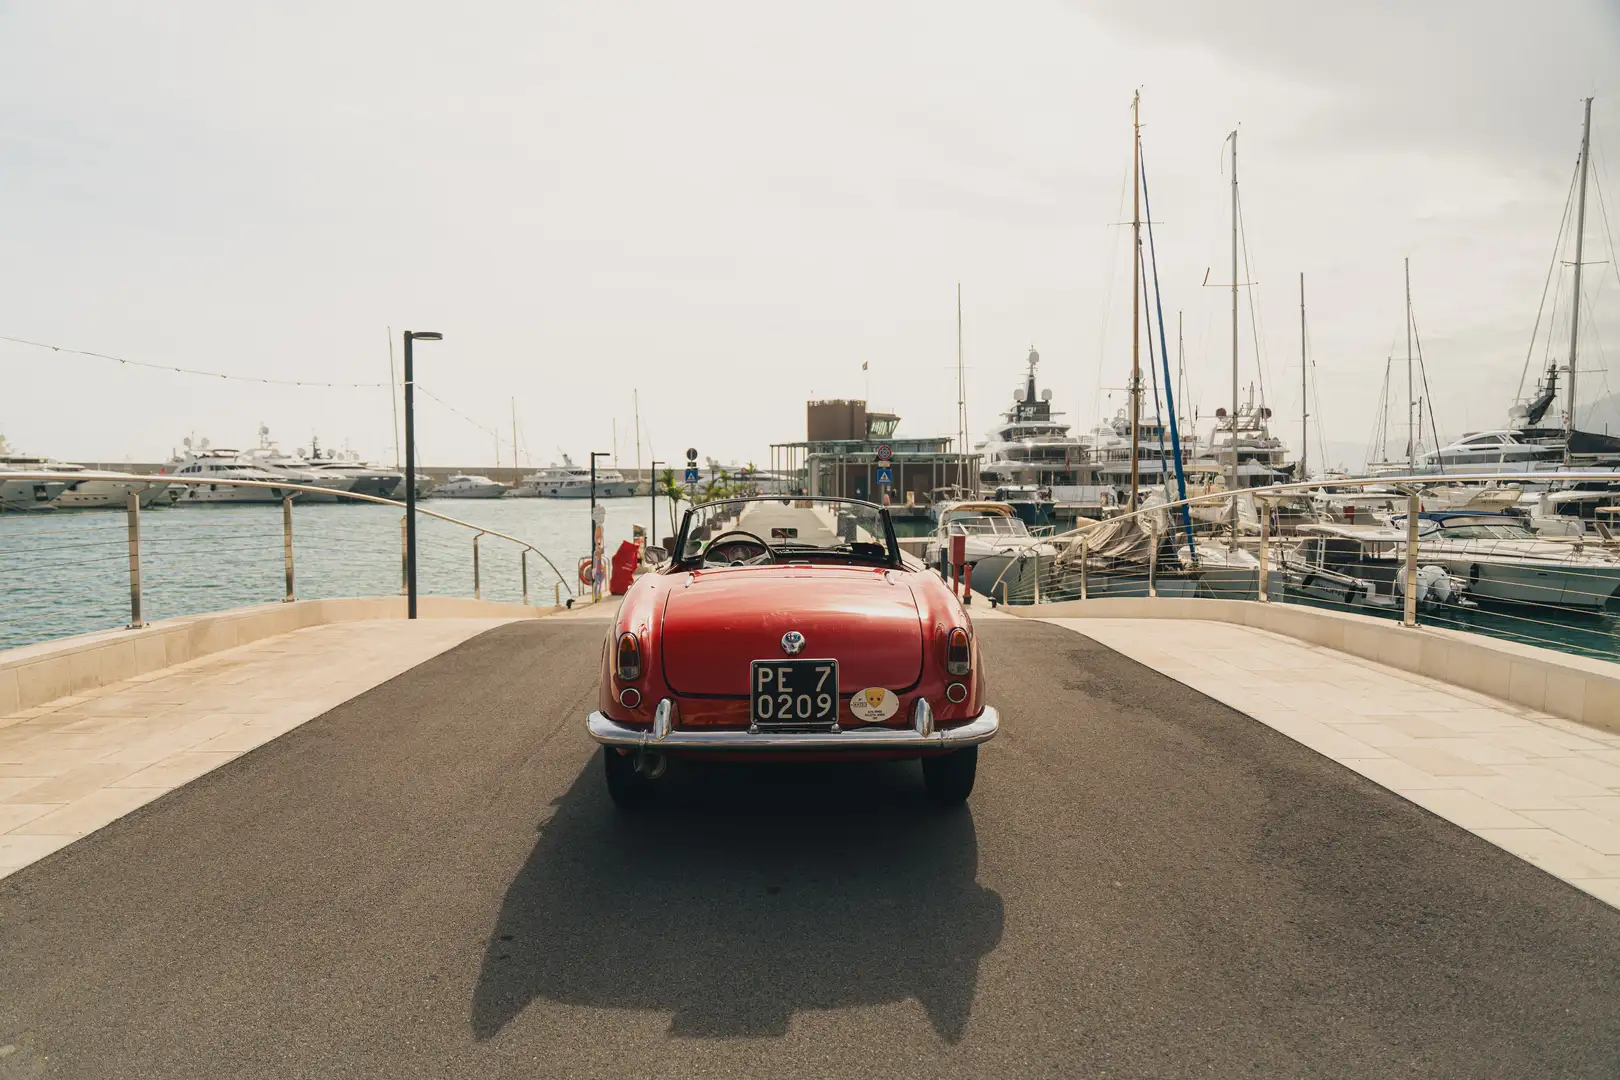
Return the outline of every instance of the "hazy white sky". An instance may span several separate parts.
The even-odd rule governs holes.
[[[1620,7],[1614,0],[1317,4],[1291,2],[759,3],[424,4],[0,3],[0,334],[239,375],[387,383],[388,327],[442,330],[445,342],[420,346],[421,384],[510,442],[511,400],[534,461],[609,447],[617,418],[621,463],[634,463],[630,391],[640,389],[645,456],[675,457],[689,443],[716,457],[763,460],[768,442],[801,438],[806,397],[863,395],[903,415],[902,434],[954,431],[955,282],[963,282],[971,425],[978,436],[1007,404],[1031,342],[1067,418],[1086,427],[1117,406],[1129,365],[1128,202],[1130,94],[1139,85],[1167,320],[1184,308],[1192,395],[1206,416],[1225,398],[1229,375],[1227,295],[1199,284],[1227,279],[1224,135],[1241,123],[1239,160],[1271,402],[1290,442],[1298,444],[1298,273],[1304,271],[1326,432],[1341,458],[1358,456],[1372,429],[1385,356],[1404,351],[1401,260],[1407,255],[1438,421],[1451,431],[1499,424],[1513,399],[1578,146],[1581,96],[1596,92],[1594,169],[1620,222],[1620,85]],[[0,429],[16,447],[66,458],[154,460],[191,432],[222,445],[251,443],[261,421],[288,447],[322,441],[393,459],[389,391],[275,388],[140,370],[0,342]],[[1620,335],[1620,272],[1611,262],[1589,272],[1587,298],[1597,312],[1582,380],[1598,395],[1620,388]],[[493,464],[494,438],[429,400],[421,402],[419,436],[430,463]],[[1587,260],[1609,259],[1597,203],[1590,209]],[[1260,377],[1245,327],[1243,379]]]

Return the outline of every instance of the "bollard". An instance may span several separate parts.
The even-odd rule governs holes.
[[[529,606],[529,592],[526,559],[527,549],[523,549],[520,553],[520,559],[522,590],[522,602],[525,606]]]
[[[1080,541],[1081,557],[1080,598],[1084,600],[1088,599],[1087,561],[1087,550],[1088,538],[1083,534]]]
[[[1405,591],[1403,617],[1403,625],[1411,627],[1416,625],[1418,534],[1420,503],[1419,496],[1414,493],[1408,496],[1407,525],[1407,539],[1404,574],[1405,580]]]
[[[407,524],[406,518],[402,516],[400,524],[401,536],[401,578],[400,595],[407,595],[409,571],[408,567]]]
[[[139,497],[132,491],[127,495],[128,549],[131,617],[127,628],[136,629],[143,627],[142,614],[142,587],[140,565],[139,536]]]
[[[1268,549],[1270,518],[1269,510],[1261,513],[1260,518],[1261,531],[1260,538],[1258,578],[1258,601],[1263,602],[1268,602],[1269,573],[1268,568]]]
[[[292,520],[292,496],[283,499],[284,551],[285,579],[285,593],[283,602],[291,602],[295,599],[294,590],[294,562]]]
[[[1150,547],[1149,551],[1148,574],[1148,598],[1156,598],[1158,594],[1156,590],[1156,570],[1158,551],[1158,538],[1156,524],[1150,517],[1149,524]]]
[[[479,538],[484,535],[481,531],[473,537],[473,552],[474,600],[481,599],[480,574]]]
[[[560,588],[560,582],[554,584],[554,607],[561,607]]]
[[[972,572],[973,568],[972,564],[967,564],[965,568],[964,577],[964,584],[962,602],[964,606],[971,605],[972,600],[971,583]]]

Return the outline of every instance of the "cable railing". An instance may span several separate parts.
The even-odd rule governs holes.
[[[405,554],[404,503],[391,499],[288,481],[161,475],[163,483],[270,490],[260,502],[187,503],[186,508],[142,509],[135,485],[151,485],[153,476],[97,472],[94,480],[132,485],[124,509],[0,513],[0,650],[66,635],[278,600],[381,595],[404,592]],[[463,520],[418,504],[417,559],[421,592],[548,606],[573,602],[575,586],[544,551],[531,542],[492,527]],[[305,493],[376,506],[376,512],[339,515],[297,510]],[[0,478],[26,482],[83,481],[83,473],[40,471],[0,472]],[[392,507],[400,516],[377,512]]]
[[[1184,500],[1166,500],[1155,490],[1148,504],[1048,537],[1031,537],[1017,552],[979,557],[972,586],[996,603],[1020,605],[1111,597],[1200,597],[1303,604],[1471,631],[1608,660],[1620,660],[1620,515],[1605,514],[1586,499],[1591,518],[1545,514],[1551,503],[1528,491],[1508,500],[1501,484],[1616,484],[1614,472],[1567,470],[1549,473],[1410,475],[1306,481],[1192,495]],[[1493,484],[1481,507],[1469,506],[1463,484]],[[1620,503],[1620,486],[1606,489]]]

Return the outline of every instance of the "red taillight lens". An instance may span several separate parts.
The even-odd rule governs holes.
[[[969,674],[971,665],[971,652],[969,639],[966,629],[956,628],[951,630],[948,636],[946,654],[946,667],[949,674],[963,676]]]
[[[641,672],[641,651],[639,641],[634,633],[626,632],[619,636],[617,644],[617,675],[620,680],[629,681],[639,679]]]

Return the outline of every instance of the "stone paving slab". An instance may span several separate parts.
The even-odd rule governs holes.
[[[203,774],[484,631],[512,620],[495,618],[354,621],[307,627],[0,717],[0,878],[37,860]]]
[[[1238,710],[1598,898],[1620,908],[1620,737],[1365,659],[1244,625],[1195,620],[1055,618],[1044,620],[1082,634]]]

